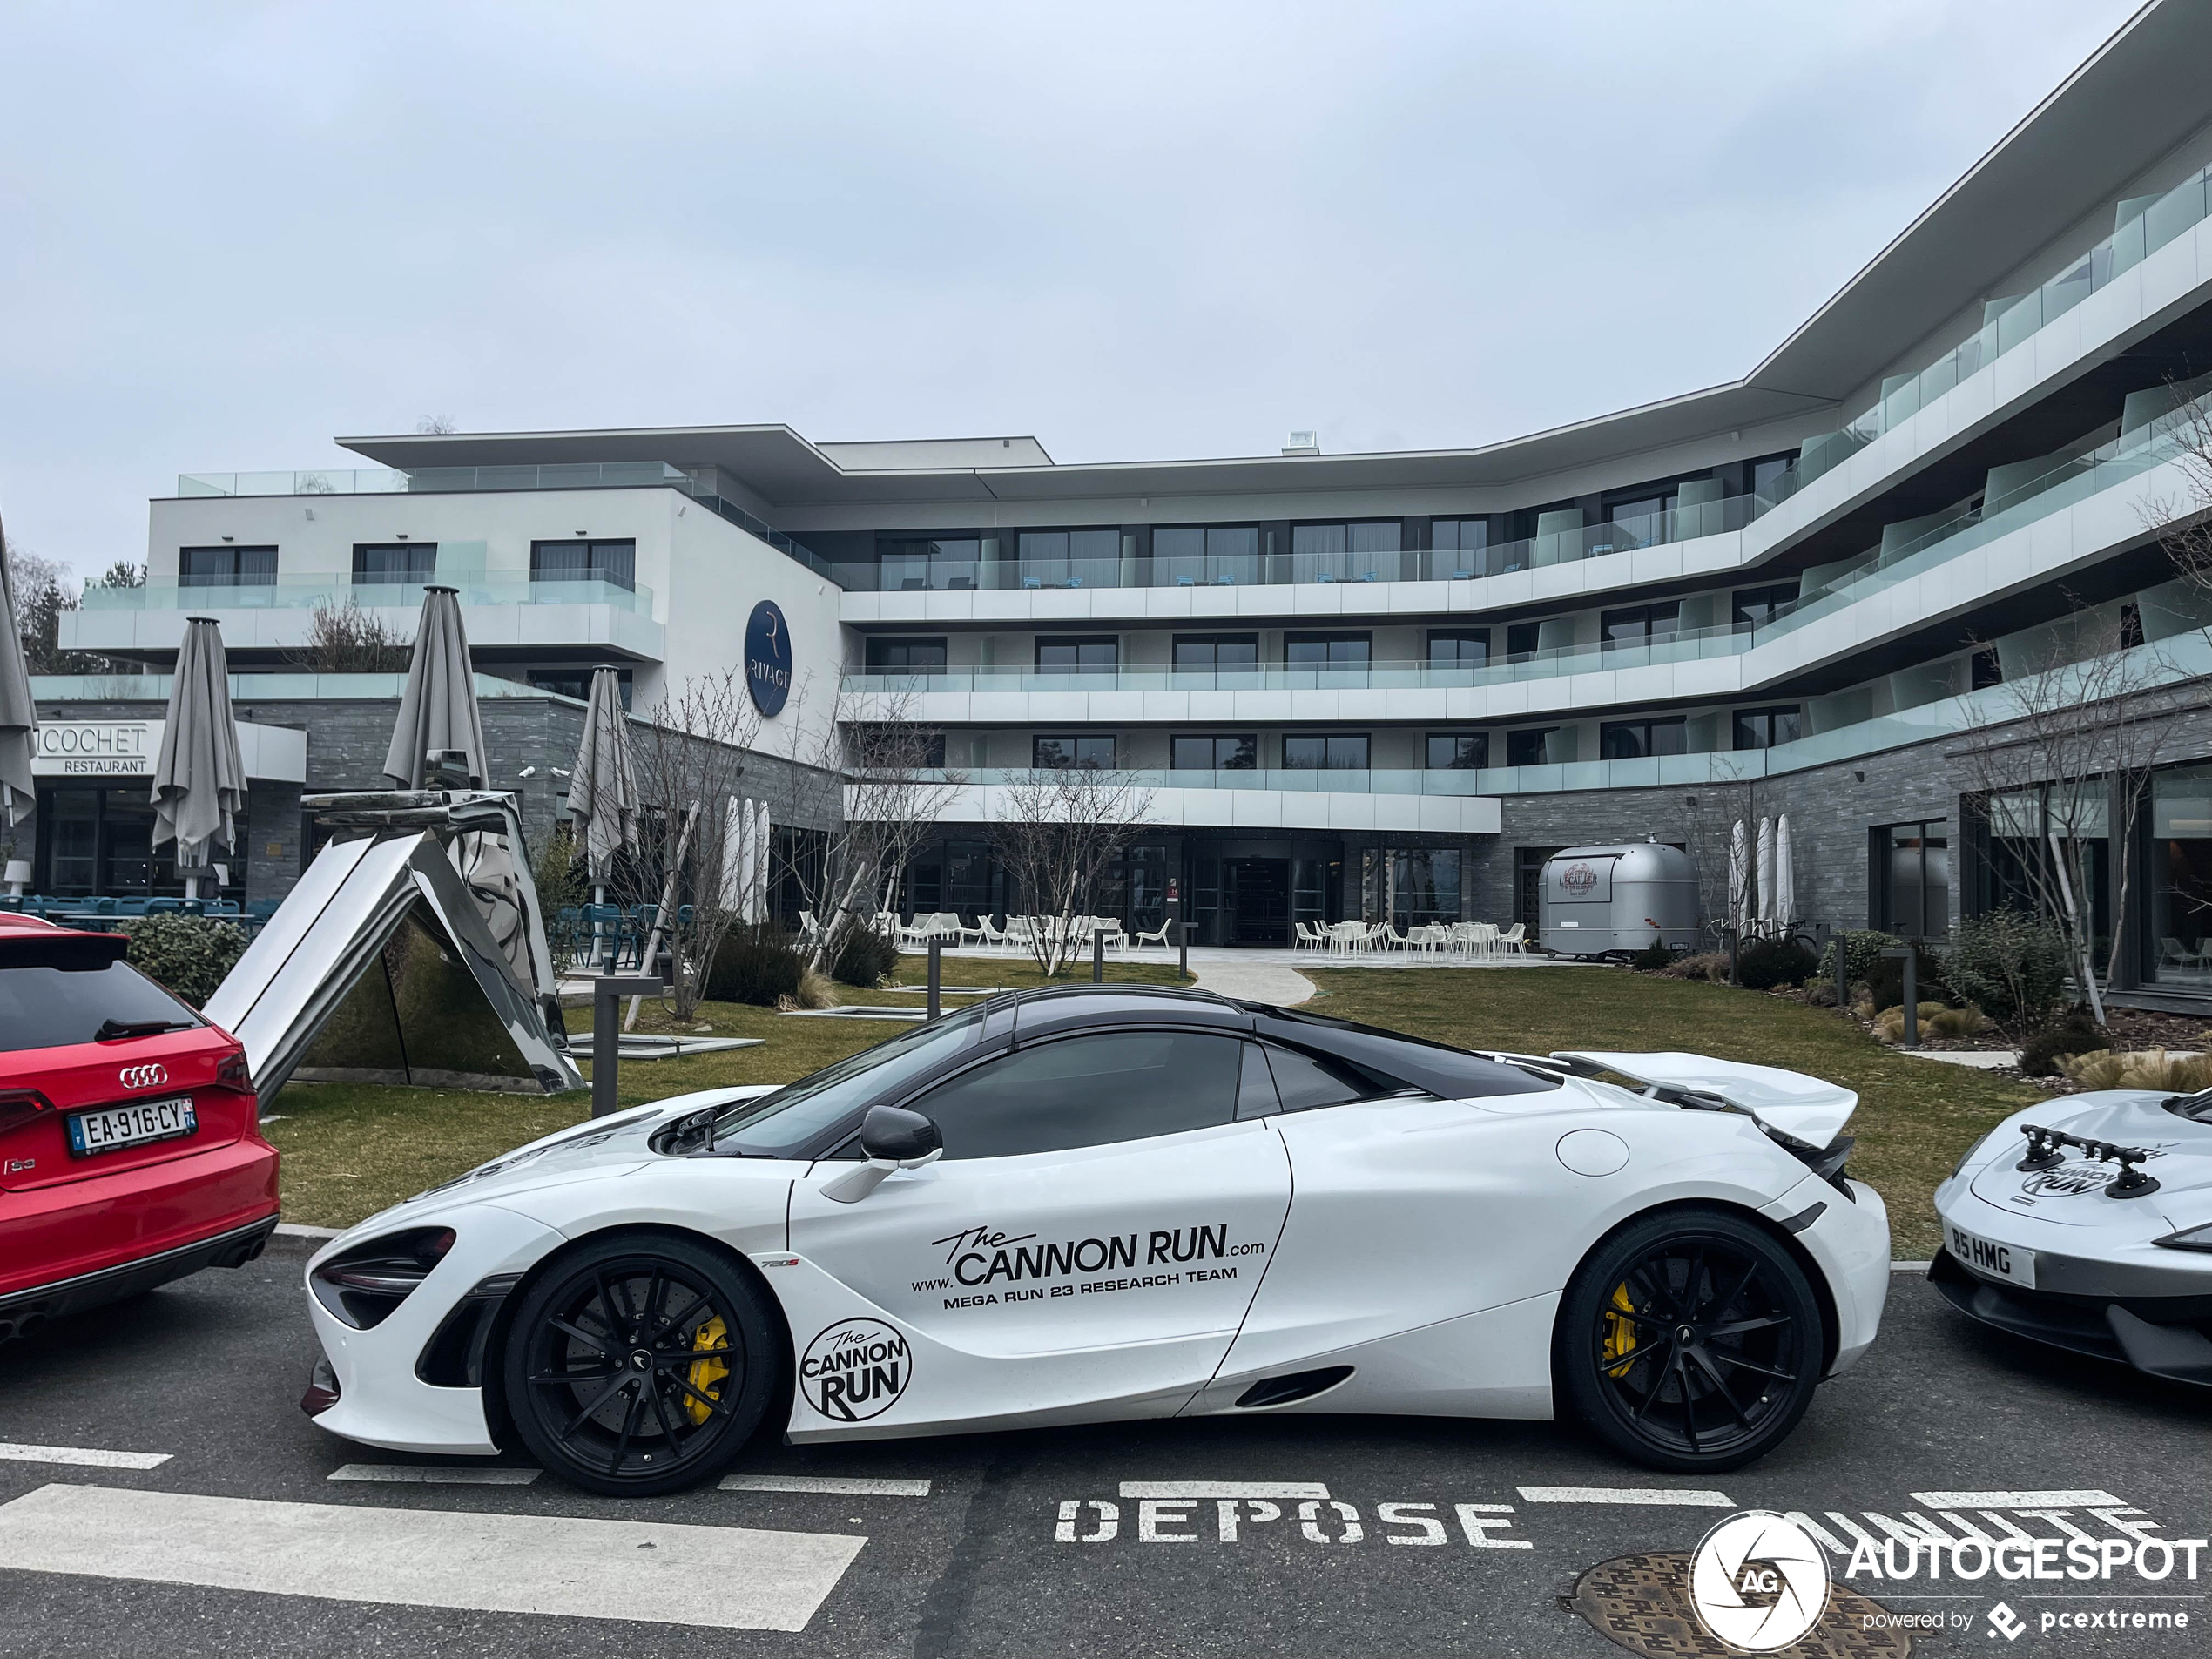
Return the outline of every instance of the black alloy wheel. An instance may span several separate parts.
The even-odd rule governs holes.
[[[576,1486],[609,1495],[650,1495],[692,1485],[724,1470],[761,1425],[783,1372],[778,1328],[762,1291],[742,1271],[711,1248],[672,1237],[615,1238],[587,1246],[558,1264],[524,1297],[506,1343],[503,1369],[507,1405],[518,1433],[543,1466]]]
[[[1810,1405],[1825,1355],[1824,1326],[1813,1289],[1791,1251],[1757,1224],[1720,1210],[1668,1211],[1630,1224],[1602,1244],[1579,1271],[1563,1298],[1554,1340],[1554,1382],[1588,1426],[1627,1456],[1652,1467],[1682,1473],[1736,1468],[1764,1454],[1791,1432]]]

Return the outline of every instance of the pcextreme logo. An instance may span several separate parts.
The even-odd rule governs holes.
[[[1730,1518],[1707,1533],[1690,1561],[1689,1591],[1693,1608],[1709,1634],[1734,1649],[1757,1653],[1772,1652],[1795,1643],[1817,1624],[1828,1605],[1831,1590],[1829,1567],[1823,1548],[1802,1527],[1781,1514],[1753,1510]]]

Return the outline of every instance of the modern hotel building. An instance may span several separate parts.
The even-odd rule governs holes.
[[[2184,685],[2212,667],[2205,603],[2174,570],[2160,534],[2192,509],[2188,423],[2174,412],[2212,365],[2212,8],[2171,0],[2145,10],[1741,381],[1480,448],[1332,455],[1307,439],[1259,458],[1060,466],[1028,436],[829,444],[777,426],[347,438],[363,471],[191,475],[152,507],[147,585],[89,592],[63,644],[145,668],[110,683],[39,682],[57,733],[145,719],[191,612],[220,618],[247,716],[287,765],[255,785],[247,887],[279,892],[300,857],[297,788],[374,783],[391,687],[287,671],[318,604],[354,597],[406,632],[428,580],[460,589],[497,759],[541,823],[552,810],[590,664],[620,664],[641,714],[671,685],[733,665],[751,607],[772,598],[789,619],[798,690],[761,745],[787,754],[790,722],[922,722],[962,785],[905,878],[909,907],[1002,912],[1010,900],[991,847],[1001,788],[1036,767],[1096,764],[1144,774],[1152,818],[1100,906],[1153,927],[1172,882],[1206,941],[1282,944],[1293,920],[1523,917],[1541,860],[1561,846],[1654,837],[1708,851],[1712,825],[1790,813],[1806,916],[1932,936],[1998,895],[2006,839],[2036,835],[2020,807],[1985,811],[1957,747],[2071,638],[2135,653],[2143,681]],[[2185,714],[2141,817],[2120,988],[2155,1000],[2212,992],[2212,722]],[[138,858],[125,788],[69,774],[41,786],[38,883],[51,891],[112,880],[106,847]]]

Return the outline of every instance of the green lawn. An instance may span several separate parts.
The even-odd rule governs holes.
[[[1542,1054],[1561,1049],[1684,1049],[1804,1071],[1857,1090],[1862,1098],[1847,1131],[1857,1138],[1850,1170],[1880,1190],[1890,1210],[1897,1258],[1925,1259],[1939,1242],[1932,1193],[1971,1143],[1999,1118],[2044,1097],[2043,1091],[1959,1066],[1905,1056],[1879,1044],[1834,1010],[1808,1008],[1786,998],[1622,970],[1563,968],[1468,973],[1344,969],[1311,973],[1323,995],[1308,1008],[1464,1046]]]
[[[265,1132],[281,1152],[282,1200],[287,1220],[310,1225],[344,1226],[502,1152],[589,1116],[588,1094],[553,1096],[295,1082],[283,1089]],[[800,1019],[736,1003],[706,1003],[693,1023],[711,1026],[713,1035],[765,1038],[761,1046],[720,1053],[624,1065],[619,1096],[625,1105],[719,1085],[786,1082],[905,1028],[886,1022]],[[1018,960],[945,958],[943,983],[1026,988],[1046,982],[1033,965]],[[1114,961],[1105,970],[1110,982],[1179,983],[1172,964]],[[921,1007],[921,995],[839,986],[841,1002]],[[926,958],[902,955],[896,982],[925,984]],[[641,1009],[639,1030],[666,1031],[673,1028],[656,1002]],[[591,1017],[588,1009],[570,1009],[571,1029],[582,1030]],[[1053,982],[1088,981],[1089,963]],[[971,1000],[948,997],[948,1008]]]
[[[1595,968],[1450,971],[1315,969],[1318,1010],[1467,1046],[1544,1053],[1558,1048],[1685,1049],[1806,1071],[1858,1090],[1852,1171],[1881,1190],[1890,1207],[1899,1258],[1925,1258],[1937,1243],[1932,1191],[1969,1143],[1998,1118],[2041,1097],[2040,1091],[1959,1067],[1905,1057],[1881,1046],[1833,1011],[1715,985]],[[587,1116],[588,1096],[539,1096],[295,1082],[282,1092],[268,1134],[282,1151],[287,1218],[311,1224],[342,1226],[521,1143]],[[711,1003],[699,1015],[717,1035],[765,1037],[757,1049],[624,1066],[620,1097],[629,1104],[716,1085],[788,1082],[903,1028],[876,1022],[796,1019],[740,1005]],[[1043,982],[1033,967],[1017,961],[946,958],[946,983],[1024,988]],[[1177,983],[1172,965],[1113,962],[1106,972],[1116,982]],[[921,1003],[920,996],[839,988],[846,1003]],[[923,959],[902,957],[899,982],[922,983]],[[647,1003],[640,1029],[670,1029],[657,1004]],[[1088,981],[1088,964],[1058,982]]]

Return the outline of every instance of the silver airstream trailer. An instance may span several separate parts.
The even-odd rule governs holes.
[[[1695,948],[1698,937],[1699,891],[1696,863],[1688,853],[1669,846],[1650,842],[1569,848],[1550,857],[1540,876],[1539,941],[1541,949],[1559,956],[1593,957],[1635,952],[1649,947],[1656,937],[1676,950]]]

